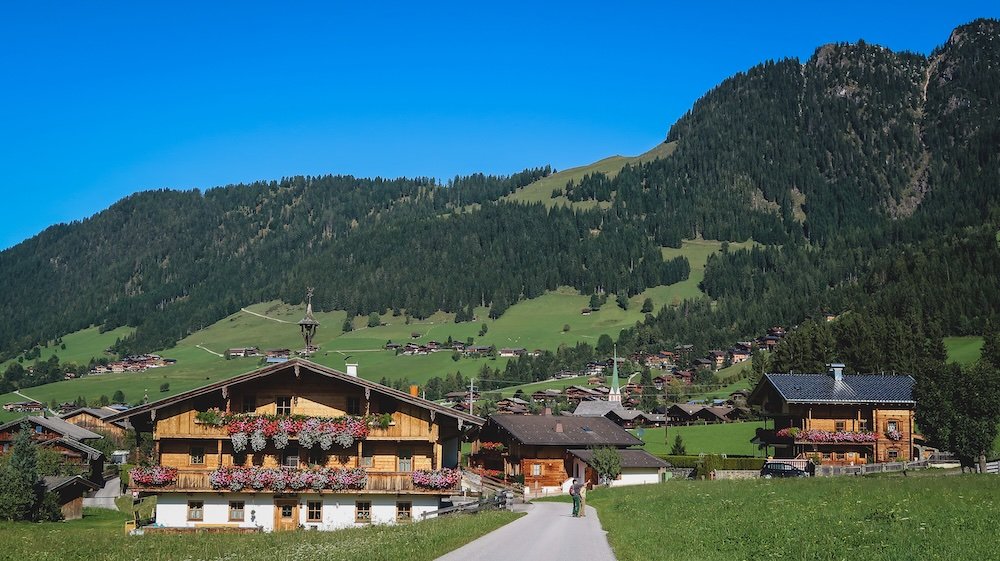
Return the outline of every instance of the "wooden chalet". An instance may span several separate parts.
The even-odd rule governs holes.
[[[515,397],[502,398],[496,402],[497,408],[497,413],[506,414],[530,414],[530,403],[522,399]]]
[[[508,477],[522,478],[528,494],[561,492],[564,484],[572,477],[584,477],[583,472],[573,474],[573,462],[569,450],[583,449],[606,446],[622,449],[643,445],[642,441],[610,420],[602,417],[535,415],[507,415],[497,414],[489,417],[472,446],[472,462],[475,467],[500,471]],[[484,442],[503,443],[503,452],[499,453],[487,451],[482,446]]]
[[[823,465],[848,465],[872,462],[905,461],[913,458],[913,443],[915,402],[912,395],[914,380],[911,376],[871,374],[843,374],[843,364],[833,364],[827,374],[766,374],[753,390],[749,398],[749,404],[760,406],[766,421],[772,420],[772,428],[759,429],[752,441],[778,458],[820,458]]]
[[[484,424],[484,419],[306,360],[295,358],[138,407],[107,419],[112,422],[129,419],[138,432],[152,432],[154,467],[136,470],[131,477],[131,488],[141,495],[157,495],[156,525],[174,528],[254,528],[271,531],[305,528],[325,530],[372,523],[393,523],[414,520],[439,508],[445,498],[460,486],[459,453],[464,429]]]
[[[620,402],[602,401],[585,401],[580,403],[573,412],[574,416],[595,417],[604,417],[609,419],[624,428],[634,428],[639,426],[650,427],[656,427],[664,425],[667,418],[662,414],[649,413],[635,409],[626,408]]]
[[[117,438],[124,438],[129,427],[127,421],[107,422],[105,419],[119,412],[105,408],[77,408],[60,416],[61,419],[67,422],[87,429],[93,431],[99,431],[104,434]]]
[[[83,518],[83,495],[100,489],[99,485],[81,476],[49,476],[43,478],[42,482],[46,491],[54,494],[59,505],[64,520],[75,520]]]
[[[63,463],[67,470],[78,474],[98,484],[103,484],[104,454],[90,445],[103,437],[83,427],[66,422],[62,419],[39,416],[29,416],[0,425],[0,454],[5,453],[9,450],[21,429],[22,421],[28,421],[32,434],[32,439],[37,445],[50,448],[58,452]]]

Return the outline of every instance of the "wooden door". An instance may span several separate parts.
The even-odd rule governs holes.
[[[274,499],[274,531],[285,531],[296,530],[299,525],[298,499]]]

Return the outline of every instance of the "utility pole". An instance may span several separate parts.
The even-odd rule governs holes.
[[[474,382],[475,378],[470,378],[469,392],[468,397],[468,406],[470,415],[474,414],[473,409],[474,402],[473,397],[475,389]]]

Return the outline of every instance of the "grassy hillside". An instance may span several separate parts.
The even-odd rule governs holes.
[[[649,162],[659,157],[669,156],[676,148],[676,142],[661,143],[644,154],[633,157],[627,157],[618,155],[609,157],[587,165],[567,169],[536,181],[508,195],[505,199],[511,201],[530,203],[540,202],[550,207],[558,204],[563,205],[570,205],[576,208],[589,208],[598,203],[594,201],[587,201],[571,203],[565,196],[551,198],[552,190],[564,188],[569,181],[579,182],[584,176],[600,172],[612,177],[618,174],[625,165]],[[602,203],[605,207],[608,203]]]
[[[967,365],[974,363],[981,357],[981,352],[983,344],[983,338],[980,336],[964,336],[960,337],[947,337],[943,340],[947,351],[949,361]]]
[[[67,561],[95,561],[128,559],[161,560],[188,559],[210,560],[259,558],[261,552],[266,551],[268,559],[279,560],[319,559],[334,561],[370,560],[375,547],[380,558],[430,561],[516,519],[518,514],[507,512],[488,512],[476,515],[457,515],[401,526],[375,525],[332,532],[292,532],[248,535],[204,534],[183,536],[153,535],[134,537],[123,533],[125,514],[108,510],[86,509],[84,519],[75,521],[37,524],[0,522],[0,531],[5,539],[3,558],[24,561],[45,561],[56,559]]]
[[[817,561],[855,559],[875,561],[909,559],[987,559],[995,557],[996,540],[988,538],[1000,522],[1000,512],[994,507],[1000,500],[1000,489],[993,476],[929,476],[885,478],[854,477],[735,481],[681,481],[657,485],[595,490],[588,494],[588,503],[596,508],[617,560],[624,561],[672,560],[727,561],[750,559],[808,559]]]
[[[406,378],[417,385],[431,378],[460,370],[466,377],[474,374],[486,363],[493,367],[503,367],[508,359],[452,359],[451,352],[440,352],[425,356],[399,356],[383,349],[386,341],[426,343],[431,340],[445,341],[450,337],[463,341],[472,336],[477,344],[554,350],[561,344],[571,345],[581,341],[593,344],[602,333],[616,337],[620,330],[642,320],[641,305],[645,298],[652,298],[655,308],[700,295],[697,285],[703,277],[705,263],[709,255],[720,250],[721,242],[708,240],[685,241],[680,249],[664,248],[665,257],[687,256],[692,268],[690,279],[668,286],[654,287],[631,298],[629,310],[623,310],[611,302],[587,316],[579,312],[589,304],[589,297],[566,287],[514,305],[498,320],[489,319],[486,307],[475,310],[480,321],[456,324],[452,314],[438,313],[427,319],[406,323],[404,317],[382,316],[383,325],[368,329],[366,317],[353,318],[354,330],[344,333],[341,328],[347,315],[342,311],[316,313],[321,326],[315,339],[321,350],[311,358],[319,363],[343,370],[346,360],[359,363],[359,375],[372,380]],[[257,346],[261,348],[302,348],[297,321],[304,316],[304,307],[275,302],[254,304],[181,340],[174,347],[159,351],[163,356],[177,359],[177,365],[136,374],[106,374],[26,389],[24,394],[41,401],[71,401],[80,395],[90,400],[122,390],[129,401],[139,400],[146,392],[152,400],[257,368],[260,359],[242,358],[226,360],[220,356],[230,347]],[[59,352],[60,359],[84,362],[101,355],[106,347],[128,331],[124,328],[103,334],[92,328],[63,337],[68,349]],[[489,330],[483,338],[477,335],[484,322]],[[169,382],[169,393],[159,393],[159,386]],[[753,242],[731,243],[730,247],[745,247]],[[573,381],[544,387],[564,387],[580,381]],[[8,394],[0,399],[15,400],[22,398]]]
[[[62,343],[65,349],[56,344],[52,343],[47,347],[42,348],[39,359],[43,361],[48,360],[52,355],[57,355],[62,362],[74,362],[80,364],[86,364],[93,358],[106,356],[103,351],[113,345],[117,339],[124,337],[131,333],[133,329],[126,327],[120,327],[101,334],[98,327],[94,326],[63,336]],[[0,371],[5,370],[14,360],[0,363]]]

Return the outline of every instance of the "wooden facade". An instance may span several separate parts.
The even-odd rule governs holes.
[[[482,419],[361,379],[302,360],[295,359],[123,413],[139,431],[149,429],[153,436],[153,462],[160,466],[177,469],[177,480],[164,485],[133,485],[133,489],[146,494],[182,494],[219,496],[248,494],[269,501],[268,519],[255,521],[269,530],[282,530],[294,520],[296,529],[306,520],[306,498],[345,492],[351,496],[386,495],[442,496],[453,493],[455,488],[435,489],[415,485],[413,471],[458,468],[460,444],[465,429],[482,423]],[[369,424],[368,435],[345,448],[335,443],[325,452],[317,443],[310,448],[300,445],[296,434],[289,435],[288,444],[279,450],[269,437],[265,449],[236,452],[226,427],[200,421],[197,414],[214,409],[224,413],[244,413],[254,416],[305,417],[323,418],[389,416],[388,426]],[[364,469],[368,476],[364,488],[345,491],[303,489],[282,491],[242,489],[238,492],[211,486],[210,476],[217,468],[234,466],[302,470],[320,468]],[[210,509],[208,497],[204,503],[207,517]],[[333,522],[321,528],[333,529]]]
[[[823,396],[791,400],[773,382],[781,382],[781,377],[772,379],[765,377],[752,392],[749,402],[760,406],[766,419],[773,421],[773,428],[759,429],[754,441],[772,451],[775,458],[808,458],[816,460],[825,465],[854,465],[877,462],[906,461],[914,459],[914,402],[908,397],[913,378],[900,376],[882,376],[884,385],[901,386],[906,399],[879,399],[877,389],[875,395],[867,396],[860,389],[855,400],[839,399],[833,404]],[[870,385],[875,375],[841,375],[837,383],[849,384],[856,379],[867,377],[866,386]],[[800,378],[808,375],[794,375]]]
[[[96,411],[88,409],[77,409],[66,414],[61,417],[64,421],[87,429],[93,431],[97,431],[117,439],[123,439],[126,435],[126,429],[123,423],[109,423],[103,419],[110,416],[114,413],[108,410],[104,415],[99,415]]]

